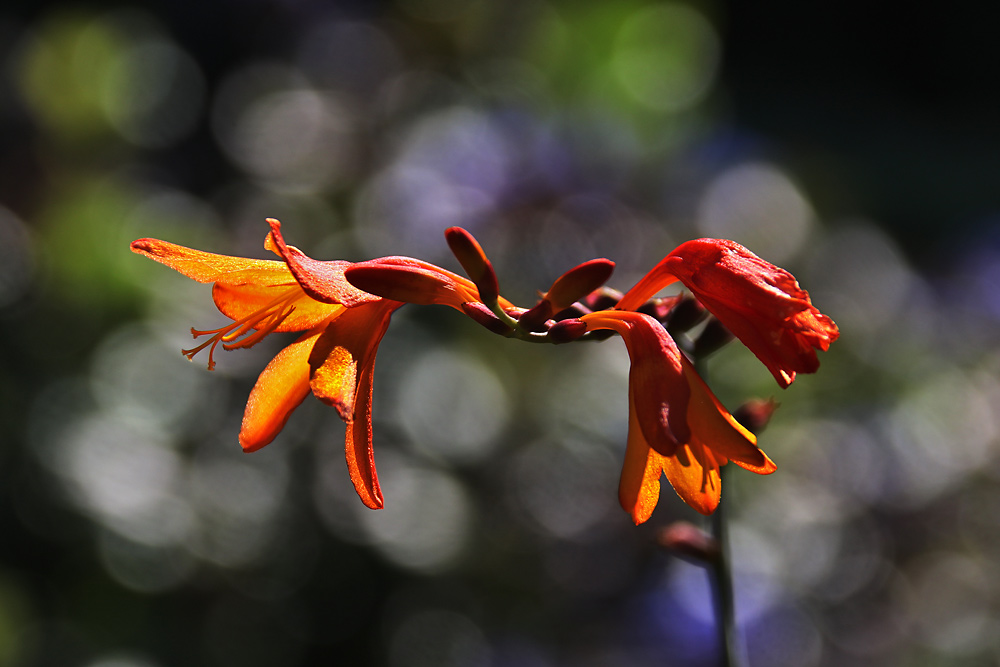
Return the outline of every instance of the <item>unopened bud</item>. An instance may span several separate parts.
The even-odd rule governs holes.
[[[502,321],[488,308],[483,304],[479,302],[466,302],[461,305],[463,312],[475,321],[490,331],[503,336],[510,336],[514,331]]]
[[[587,332],[587,324],[579,319],[566,319],[558,322],[549,328],[548,332],[548,336],[554,344],[559,344],[571,342],[579,338]]]
[[[757,434],[765,428],[774,412],[778,408],[779,404],[773,399],[752,399],[740,406],[737,410],[733,412],[733,417],[748,430],[752,433]]]
[[[470,278],[477,287],[481,301],[488,304],[495,303],[499,296],[498,280],[495,271],[480,245],[469,232],[459,227],[451,227],[445,231],[446,240],[450,248]]]
[[[703,358],[716,351],[734,339],[733,335],[719,320],[712,318],[708,322],[702,331],[697,337],[694,342],[692,353],[695,358]]]
[[[613,308],[619,302],[623,295],[620,291],[607,287],[600,287],[589,294],[580,301],[593,311],[604,310]]]
[[[699,528],[688,522],[680,521],[672,524],[663,529],[658,536],[658,543],[665,548],[691,560],[702,563],[711,563],[716,561],[720,554],[720,546],[717,540]]]
[[[570,269],[557,279],[545,295],[546,299],[551,302],[553,312],[556,313],[568,307],[578,300],[583,298],[604,284],[612,275],[615,265],[611,260],[602,258],[588,261]]]
[[[708,315],[707,311],[703,305],[696,299],[690,296],[683,296],[675,305],[669,314],[666,324],[671,333],[681,333],[687,331],[703,321]]]
[[[682,301],[682,295],[676,295],[667,297],[650,299],[646,302],[637,308],[636,312],[646,314],[663,323],[671,319],[676,308]]]
[[[536,306],[523,313],[518,319],[520,326],[527,331],[541,331],[545,330],[545,322],[553,316],[553,309],[552,304],[547,298],[543,298]]]

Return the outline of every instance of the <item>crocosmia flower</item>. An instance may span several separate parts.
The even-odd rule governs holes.
[[[213,283],[213,298],[220,311],[234,322],[213,331],[191,330],[194,337],[210,337],[203,343],[183,353],[190,358],[207,348],[209,370],[215,366],[214,353],[220,343],[224,349],[248,348],[272,333],[301,332],[301,336],[278,353],[260,375],[248,399],[238,440],[245,451],[254,451],[270,443],[309,393],[337,409],[346,426],[345,451],[350,477],[362,501],[372,509],[384,506],[374,463],[371,417],[372,381],[377,348],[389,324],[390,316],[404,302],[380,297],[355,288],[343,277],[346,269],[360,265],[344,261],[317,261],[284,242],[278,220],[271,219],[265,247],[278,255],[281,261],[240,258],[209,253],[154,239],[140,239],[130,244],[133,251],[166,265],[201,283]],[[445,303],[461,310],[462,303],[478,299],[474,285],[466,279],[419,260],[391,256],[377,261],[418,270],[425,281],[408,285],[409,296],[427,303]]]
[[[590,330],[611,329],[623,338],[631,360],[629,380],[629,423],[625,458],[619,488],[619,502],[638,525],[649,518],[659,499],[660,477],[664,474],[682,500],[702,514],[711,514],[719,504],[721,492],[720,467],[731,460],[738,465],[759,474],[773,473],[777,466],[756,446],[756,437],[734,419],[713,394],[659,322],[647,315],[631,311],[603,310],[581,316]]]
[[[840,333],[832,320],[813,306],[808,294],[790,273],[762,259],[741,245],[732,241],[706,238],[689,241],[679,246],[662,260],[622,298],[617,308],[627,310],[635,310],[664,287],[678,280],[724,325],[760,359],[783,388],[794,382],[796,373],[814,373],[820,365],[815,350],[826,351]]]

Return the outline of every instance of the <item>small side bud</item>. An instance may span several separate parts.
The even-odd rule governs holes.
[[[757,434],[765,428],[774,412],[779,406],[775,399],[753,399],[748,401],[742,405],[733,413],[733,417],[748,430],[752,433]]]
[[[450,248],[469,277],[477,287],[481,302],[488,304],[495,304],[499,296],[498,279],[491,263],[486,256],[481,246],[469,232],[459,227],[451,227],[445,231],[446,240]]]
[[[734,336],[721,322],[713,317],[706,325],[705,327],[695,340],[692,352],[695,358],[703,358],[716,351],[733,340]]]
[[[513,334],[513,330],[505,324],[491,311],[484,304],[477,302],[466,302],[461,305],[463,312],[475,321],[493,333],[508,337]]]
[[[676,295],[667,297],[651,299],[638,307],[637,312],[643,313],[649,315],[661,323],[668,321],[672,316],[676,308],[682,301],[682,295]]]
[[[582,304],[594,311],[604,310],[614,308],[621,299],[623,295],[620,291],[607,287],[600,287],[589,294],[581,300]]]
[[[559,344],[568,343],[578,339],[587,332],[587,324],[579,319],[566,319],[558,322],[549,328],[548,335],[553,344]]]
[[[681,333],[689,330],[703,321],[709,315],[704,306],[696,299],[690,296],[684,296],[675,305],[669,314],[666,324],[671,333]]]
[[[673,552],[690,560],[700,563],[713,563],[720,557],[720,546],[717,540],[699,528],[688,522],[680,521],[672,524],[660,531],[657,540],[660,545]]]
[[[524,330],[537,332],[545,330],[545,322],[554,315],[553,305],[547,298],[543,298],[537,305],[523,313],[518,319],[519,324]]]
[[[613,273],[615,265],[611,260],[601,258],[587,261],[572,268],[559,277],[545,295],[545,299],[552,303],[552,312],[556,313],[570,306],[575,302],[585,297],[603,285]]]

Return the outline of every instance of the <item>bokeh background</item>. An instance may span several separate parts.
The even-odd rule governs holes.
[[[1000,92],[993,17],[937,3],[899,8],[870,3],[414,0],[389,1],[223,0],[197,3],[6,3],[0,21],[0,665],[116,667],[344,665],[513,667],[711,665],[716,658],[705,574],[657,546],[658,531],[676,519],[698,520],[667,488],[651,522],[635,528],[615,501],[625,436],[627,357],[619,341],[544,349],[494,337],[446,307],[404,308],[395,315],[376,366],[375,435],[386,509],[367,511],[349,486],[337,414],[309,398],[273,445],[242,455],[236,440],[245,396],[281,340],[218,356],[217,371],[183,359],[189,328],[221,325],[206,288],[127,251],[131,239],[150,236],[227,254],[264,257],[265,216],[281,218],[288,239],[316,258],[358,260],[388,254],[412,255],[453,268],[441,231],[460,224],[478,236],[498,268],[504,295],[525,306],[568,266],[600,255],[619,263],[612,285],[625,290],[675,244],[696,236],[731,237],[793,272],[843,331],[819,372],[782,391],[748,351],[734,343],[710,359],[711,384],[730,408],[754,396],[782,403],[760,443],[780,468],[765,479],[737,469],[723,494],[732,523],[738,615],[752,666],[985,665],[1000,662],[1000,336]]]

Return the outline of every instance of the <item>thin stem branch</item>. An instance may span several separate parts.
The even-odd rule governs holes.
[[[728,537],[728,528],[725,508],[728,503],[720,503],[711,519],[712,534],[718,544],[718,556],[709,566],[710,578],[714,601],[721,654],[720,665],[724,667],[740,667],[745,664],[743,648],[736,623],[733,583],[730,562],[730,547]],[[725,478],[728,465],[720,468],[720,478]]]

